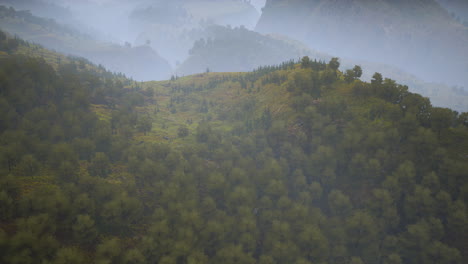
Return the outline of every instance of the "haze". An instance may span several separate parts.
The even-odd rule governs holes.
[[[28,40],[62,52],[84,57],[113,71],[120,72],[139,81],[168,79],[173,75],[185,75],[207,71],[249,71],[263,65],[277,64],[291,59],[296,60],[306,55],[321,59],[329,59],[334,56],[341,57],[343,70],[357,64],[364,65],[364,79],[368,80],[375,71],[408,85],[442,105],[464,110],[462,105],[452,105],[446,100],[440,103],[440,92],[467,97],[468,73],[468,24],[465,20],[468,3],[461,1],[450,1],[418,0],[399,2],[383,0],[379,1],[315,1],[295,0],[291,1],[239,0],[175,0],[171,1],[159,0],[0,0],[0,5],[12,6],[19,10],[30,10],[33,16],[55,19],[57,26],[65,25],[75,31],[65,36],[55,31],[52,39],[47,32],[54,31],[45,27],[43,33],[35,35],[23,28],[31,25],[19,25],[17,21],[3,20],[1,27]],[[88,38],[83,42],[80,34],[84,34]],[[209,43],[200,47],[194,43]]]

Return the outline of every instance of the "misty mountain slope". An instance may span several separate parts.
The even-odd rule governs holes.
[[[190,55],[176,70],[177,74],[182,75],[188,75],[203,72],[207,69],[217,72],[229,72],[250,71],[260,66],[278,64],[285,61],[296,60],[301,57],[308,54],[309,50],[303,49],[297,45],[288,42],[276,37],[265,36],[242,27],[237,28],[233,28],[217,26],[210,26],[201,34],[202,38],[196,41],[190,51]]]
[[[72,12],[68,9],[61,5],[59,1],[41,0],[0,0],[0,4],[8,7],[12,7],[17,10],[28,10],[35,15],[41,17],[47,18],[51,18],[62,23],[70,23],[74,20]]]
[[[233,27],[241,26],[242,25],[248,28],[254,28],[260,16],[256,9],[252,5],[246,1],[240,0],[208,1],[204,1],[185,1],[187,2],[184,6],[195,19],[209,21],[216,24],[223,25],[229,25]]]
[[[224,0],[222,1],[191,1],[181,0],[179,1],[149,1],[140,3],[141,6],[134,9],[129,16],[131,27],[139,33],[136,39],[136,44],[142,44],[149,41],[151,46],[163,54],[173,66],[176,66],[188,58],[188,52],[195,41],[203,37],[204,28],[210,25],[229,25],[234,27],[243,25],[248,28],[254,28],[260,16],[253,6],[247,2],[243,1]]]
[[[275,64],[290,60],[295,60],[306,55],[312,59],[328,61],[334,56],[311,49],[301,42],[279,35],[263,35],[241,28],[231,28],[212,26],[203,31],[198,31],[197,35],[203,38],[197,41],[191,50],[191,55],[177,68],[176,73],[180,75],[186,75],[205,72],[207,69],[216,72],[249,71],[260,66]],[[450,107],[462,112],[468,110],[468,94],[464,89],[449,87],[443,84],[425,82],[417,77],[391,65],[350,58],[341,58],[341,70],[347,70],[359,64],[363,69],[363,80],[370,81],[374,73],[378,72],[410,87],[411,91],[430,97],[435,106]]]
[[[468,27],[468,2],[464,0],[436,0],[437,2],[441,4],[442,7],[446,8],[449,13],[456,19],[457,19],[463,24]]]
[[[150,80],[165,79],[169,77],[171,72],[170,65],[152,49],[146,46],[133,47],[129,46],[122,46],[115,44],[98,42],[90,36],[79,32],[69,27],[61,25],[52,20],[37,17],[26,11],[20,11],[0,6],[0,24],[3,29],[24,39],[64,53],[78,56],[82,56],[97,64],[102,64],[110,70],[117,72],[121,72],[137,80]]]
[[[219,264],[240,263],[406,263],[462,264],[467,260],[466,247],[467,227],[468,113],[458,114],[450,109],[433,107],[427,98],[408,92],[407,87],[377,75],[370,83],[359,80],[359,70],[344,73],[337,70],[339,63],[333,59],[329,63],[306,60],[265,67],[246,73],[205,73],[165,81],[140,83],[91,67],[82,67],[82,60],[68,59],[52,67],[47,60],[18,54],[19,50],[30,47],[26,42],[0,33],[0,264],[32,263],[120,264],[187,263]]]
[[[267,1],[264,11],[256,29],[264,33],[280,33],[303,41],[318,50],[341,56],[379,62],[394,65],[427,81],[434,82],[440,82],[468,87],[468,63],[468,28],[456,22],[439,4],[432,0],[392,1],[366,1],[362,0],[348,1],[305,1],[301,0],[285,1]]]
[[[201,21],[208,21],[215,24],[224,25],[239,26],[243,25],[249,28],[254,28],[261,14],[248,1],[238,0],[219,0],[215,1],[205,0],[189,0],[165,1],[143,1],[137,2],[140,8],[136,8],[131,15],[132,19],[144,22],[170,24],[174,22],[174,19],[179,20],[183,18],[185,23],[191,23],[195,25]]]

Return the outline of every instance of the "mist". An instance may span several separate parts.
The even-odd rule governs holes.
[[[155,264],[283,264],[342,263],[413,264],[468,264],[468,89],[468,45],[467,0],[0,0],[0,264]]]
[[[56,23],[55,28],[63,26],[70,29],[64,33],[44,25],[40,34],[35,34],[33,22],[26,25],[10,20],[2,21],[2,27],[23,38],[67,54],[82,56],[115,72],[121,72],[137,81],[163,80],[175,75],[186,75],[207,71],[249,71],[261,66],[275,64],[305,56],[321,59],[339,57],[343,60],[342,70],[355,64],[364,65],[364,77],[366,81],[377,71],[404,84],[412,85],[416,91],[437,101],[441,92],[463,91],[468,85],[468,28],[464,23],[467,5],[463,1],[423,0],[396,3],[385,0],[371,3],[363,0],[334,2],[316,0],[312,1],[218,0],[176,0],[172,1],[156,0],[84,0],[80,1],[64,0],[0,0],[0,5],[11,6],[18,10],[29,10],[34,18],[53,19]],[[442,102],[442,106],[454,106],[447,102]],[[200,43],[207,44],[201,48]]]
[[[268,1],[256,30],[263,33],[278,33],[300,40],[317,49],[337,56],[368,60],[373,62],[390,64],[411,73],[424,80],[468,87],[468,28],[454,19],[447,10],[433,0],[400,2],[388,1],[369,2],[363,1],[343,1],[339,4],[327,1],[295,1]]]

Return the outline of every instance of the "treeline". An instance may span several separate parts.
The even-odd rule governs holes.
[[[69,35],[85,39],[91,38],[85,34],[83,34],[76,30],[70,27],[59,24],[55,20],[51,19],[46,19],[42,18],[32,15],[31,11],[27,10],[16,10],[12,7],[7,7],[0,4],[0,18],[6,21],[11,20],[17,20],[22,21],[29,24],[33,24],[47,29],[52,32],[61,34],[65,35]]]
[[[338,58],[326,63],[303,59],[300,64],[291,65],[242,79],[234,75],[212,79],[219,85],[227,84],[249,90],[250,97],[231,116],[221,111],[221,102],[200,102],[200,113],[212,116],[199,123],[195,131],[179,130],[179,137],[185,137],[182,145],[134,140],[135,136],[152,130],[153,118],[144,109],[158,99],[155,92],[118,77],[109,77],[72,62],[53,69],[42,60],[10,55],[0,60],[0,262],[7,263],[354,263],[463,263],[466,257],[467,211],[467,170],[468,115],[433,107],[428,100],[377,74],[371,83],[360,82],[358,68],[344,74],[338,71]],[[279,113],[272,111],[254,99],[263,90],[263,80],[268,80],[268,89],[283,89],[290,98],[289,110]],[[174,80],[166,83],[173,106],[179,109],[199,92],[215,89],[209,82],[197,92]],[[95,106],[103,107],[110,115],[100,113]],[[220,129],[219,122],[232,129]],[[278,74],[286,78],[272,77]]]

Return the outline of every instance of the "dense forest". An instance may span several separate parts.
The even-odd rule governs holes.
[[[468,114],[432,106],[430,101],[376,72],[370,82],[360,81],[363,69],[357,66],[341,72],[339,59],[334,58],[327,62],[304,58],[274,66],[262,67],[248,73],[206,73],[159,82],[134,82],[77,58],[53,60],[18,52],[31,44],[0,32],[0,263],[162,263],[259,263],[263,264],[280,263],[386,263],[466,263],[468,259],[467,243],[468,153]]]

